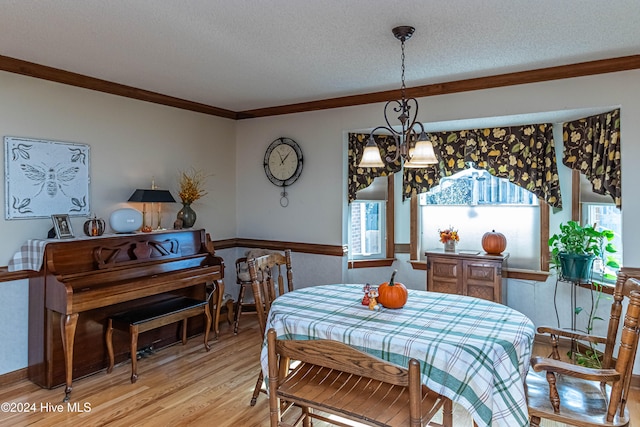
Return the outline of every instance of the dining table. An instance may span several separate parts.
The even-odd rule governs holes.
[[[535,331],[532,321],[521,313],[504,305],[473,297],[409,289],[407,303],[400,309],[380,308],[374,311],[362,303],[364,293],[362,284],[332,284],[300,288],[276,298],[269,312],[266,328],[275,330],[279,339],[302,340],[327,339],[340,341],[357,349],[405,368],[412,357],[420,362],[423,384],[433,391],[449,398],[466,409],[478,426],[505,427],[529,426],[525,386],[525,380],[529,366]],[[261,350],[261,366],[266,378],[268,372],[266,341]]]

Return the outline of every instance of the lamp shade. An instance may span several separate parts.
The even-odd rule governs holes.
[[[372,136],[370,136],[366,145],[363,152],[363,156],[358,166],[361,167],[385,167],[380,154],[379,149]]]
[[[130,202],[155,203],[175,203],[176,201],[168,190],[146,189],[137,189],[128,200]]]
[[[405,168],[422,168],[433,164],[437,164],[438,162],[437,158],[436,158],[433,146],[431,142],[427,140],[420,140],[416,142],[415,147],[410,149],[409,152],[410,160],[405,162],[404,165]]]

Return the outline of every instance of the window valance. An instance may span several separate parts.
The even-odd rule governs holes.
[[[621,163],[620,140],[620,108],[609,112],[584,118],[563,124],[563,140],[564,144],[563,159],[563,164],[572,169],[578,170],[588,178],[595,193],[605,195],[610,195],[617,207],[621,209]]]
[[[519,126],[440,132],[430,132],[436,155],[440,160],[438,165],[422,169],[404,169],[403,197],[407,198],[429,190],[438,184],[440,176],[450,176],[466,168],[468,162],[473,162],[479,168],[484,169],[495,176],[507,179],[511,182],[530,191],[550,205],[560,209],[562,205],[555,153],[552,125],[548,123]]]
[[[543,123],[516,126],[429,133],[436,155],[440,159],[438,164],[419,169],[403,168],[403,199],[425,192],[438,185],[441,176],[450,176],[466,168],[468,162],[473,162],[477,167],[526,189],[555,208],[561,208],[562,204],[555,152],[552,123]],[[564,145],[563,164],[586,175],[596,193],[611,195],[617,207],[621,207],[620,109],[562,124]],[[349,138],[349,175],[348,184],[349,202],[355,199],[357,191],[370,185],[375,177],[388,175],[401,170],[400,160],[380,168],[358,168],[368,134],[350,133]],[[376,134],[375,138],[383,157],[393,157],[397,148],[394,137]]]
[[[385,161],[385,168],[361,168],[357,166],[360,163],[369,134],[355,133],[349,133],[348,138],[348,199],[349,203],[356,199],[356,192],[371,185],[374,179],[379,176],[386,176],[401,171],[401,163],[399,158],[396,162],[390,163]],[[374,138],[381,152],[382,157],[394,157],[397,146],[393,137],[384,135],[374,135]]]

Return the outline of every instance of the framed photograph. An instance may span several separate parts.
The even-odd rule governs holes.
[[[68,214],[52,214],[52,219],[56,233],[58,239],[68,238],[72,238],[74,237],[70,221]]]

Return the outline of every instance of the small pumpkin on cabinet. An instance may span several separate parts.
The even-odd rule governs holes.
[[[378,298],[378,302],[385,308],[397,309],[401,308],[406,304],[408,297],[408,292],[403,283],[393,281],[398,270],[394,270],[392,274],[389,282],[385,282],[379,285],[378,290],[379,295]]]
[[[482,240],[482,246],[487,254],[494,255],[500,255],[506,248],[507,244],[506,237],[501,233],[492,230],[491,232],[487,232],[483,235]]]

